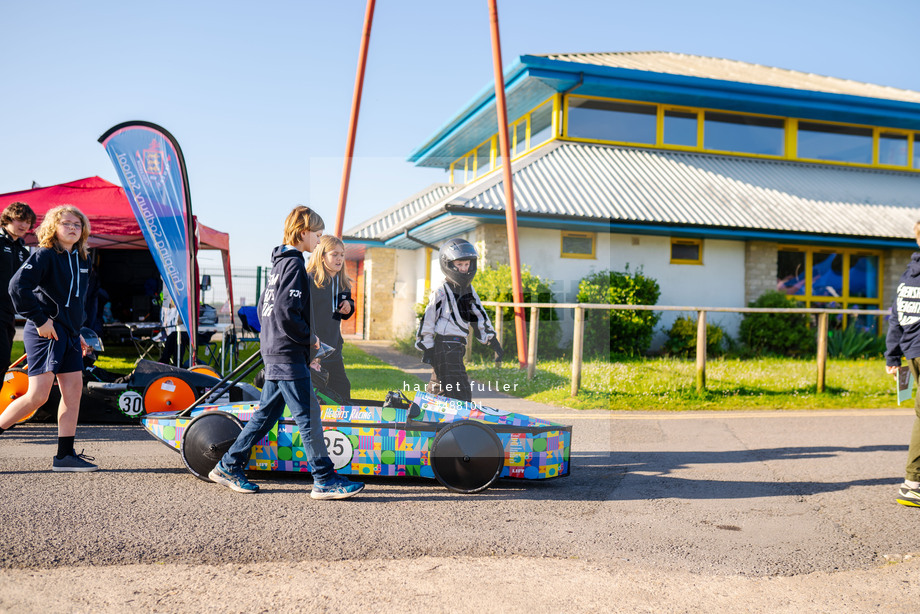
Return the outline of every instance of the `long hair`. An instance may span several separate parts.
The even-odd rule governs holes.
[[[71,214],[79,218],[82,224],[82,229],[80,237],[75,245],[81,257],[87,260],[88,256],[87,240],[90,234],[90,223],[88,219],[79,209],[72,205],[60,205],[49,210],[45,215],[40,225],[35,232],[39,247],[53,248],[56,252],[64,252],[63,248],[56,236],[56,231],[64,215]]]
[[[283,243],[287,245],[294,245],[300,241],[301,234],[305,231],[309,231],[314,232],[326,228],[320,215],[308,207],[300,205],[297,205],[288,215],[285,221],[284,230]]]
[[[307,264],[307,272],[313,274],[315,286],[319,288],[325,287],[332,279],[331,271],[328,271],[324,265],[324,258],[325,254],[332,251],[337,248],[344,250],[344,243],[338,238],[332,235],[325,235],[320,238],[318,245],[312,253]],[[352,281],[346,273],[344,264],[342,268],[336,275],[341,291],[351,291]]]

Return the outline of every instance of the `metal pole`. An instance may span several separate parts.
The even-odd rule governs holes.
[[[342,238],[345,209],[351,169],[363,84],[374,10],[375,0],[368,0],[366,10],[362,38],[360,46],[358,67],[356,76],[343,170],[341,186],[334,235]]]
[[[502,68],[501,52],[497,6],[497,0],[489,0],[490,21],[495,81],[496,104],[500,152],[503,165],[503,177],[506,205],[506,224],[508,237],[513,301],[517,303],[523,303],[520,254],[518,240],[516,212],[514,203],[509,142],[507,109]],[[514,306],[518,361],[520,369],[526,367],[527,343],[525,336],[525,312],[522,306]]]

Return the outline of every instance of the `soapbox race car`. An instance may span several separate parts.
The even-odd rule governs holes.
[[[327,449],[337,471],[346,476],[414,476],[435,479],[451,491],[461,493],[475,493],[487,488],[500,478],[540,480],[568,475],[572,427],[419,391],[411,402],[399,392],[390,392],[381,404],[361,400],[359,405],[322,405],[322,422]],[[241,431],[244,424],[258,408],[258,402],[207,404],[207,393],[183,411],[147,414],[140,417],[143,427],[157,439],[181,455],[184,464],[193,475],[204,480]],[[247,469],[251,471],[309,472],[298,428],[286,408],[284,416],[254,448]],[[256,354],[240,366],[239,371],[251,360],[260,358]],[[219,385],[213,394],[221,394]]]

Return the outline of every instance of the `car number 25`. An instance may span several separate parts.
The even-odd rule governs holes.
[[[330,459],[333,463],[336,470],[342,469],[351,463],[354,452],[354,448],[351,439],[346,435],[340,431],[333,429],[323,431],[324,439],[328,454]]]

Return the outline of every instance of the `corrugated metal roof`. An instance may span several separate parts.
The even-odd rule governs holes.
[[[363,239],[375,239],[386,238],[392,235],[395,228],[402,233],[402,229],[412,227],[406,223],[421,212],[426,211],[449,195],[461,189],[463,185],[454,185],[442,183],[436,183],[370,219],[344,232],[345,236]]]
[[[557,142],[515,164],[514,174],[515,204],[520,218],[528,214],[567,216],[618,221],[826,234],[860,237],[909,238],[920,211],[920,174],[837,166],[574,143]],[[491,176],[452,195],[448,202],[471,211],[503,211],[505,202],[501,175]]]
[[[612,52],[600,53],[547,54],[537,56],[554,60],[688,76],[716,79],[754,84],[894,100],[909,102],[920,102],[920,92],[814,74],[727,59],[691,55],[669,52]]]

